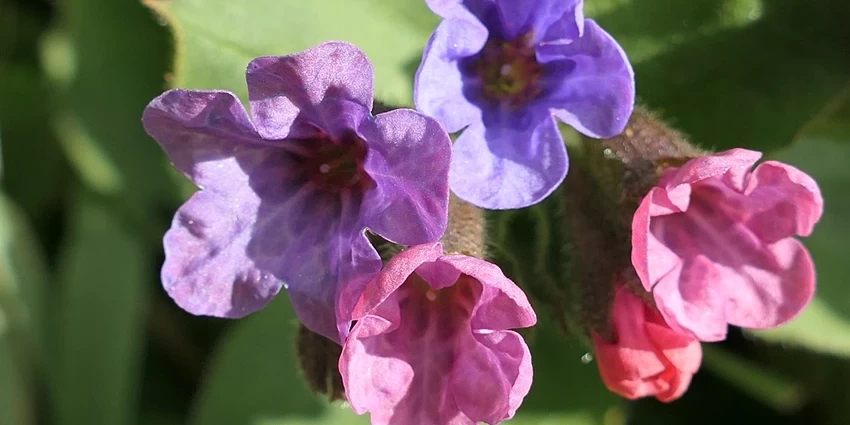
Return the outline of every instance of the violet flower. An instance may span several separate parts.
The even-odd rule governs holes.
[[[776,327],[799,313],[812,298],[815,287],[815,274],[813,262],[805,247],[793,235],[808,236],[823,213],[823,200],[818,187],[812,178],[796,168],[774,161],[767,161],[750,170],[762,154],[741,148],[728,151],[692,159],[681,166],[666,169],[657,184],[644,198],[636,212],[632,224],[632,262],[645,289],[652,292],[657,306],[668,324],[677,331],[690,334],[703,341],[717,341],[725,338],[728,324],[757,329]]]
[[[380,270],[381,260],[363,232],[367,228],[399,244],[416,244],[437,241],[446,228],[448,196],[447,177],[451,150],[448,136],[437,122],[413,110],[397,110],[372,116],[374,70],[367,57],[355,45],[331,41],[294,55],[255,58],[246,69],[251,117],[233,94],[225,91],[171,90],[150,102],[142,117],[146,131],[159,142],[175,166],[201,189],[179,209],[164,239],[166,257],[161,276],[165,289],[183,309],[195,314],[237,318],[264,307],[283,285],[287,287],[299,319],[309,328],[339,342],[348,332],[349,318],[335,316],[335,303],[341,281],[362,281]]]
[[[344,345],[339,364],[348,400],[357,414],[371,412],[372,425],[474,425],[480,422],[495,424],[512,417],[531,387],[532,369],[529,350],[521,336],[508,329],[529,327],[536,323],[536,316],[523,292],[494,265],[483,260],[462,255],[444,255],[442,245],[435,243],[412,247],[394,256],[376,279],[369,282],[355,306],[353,317],[357,321]]]
[[[633,109],[635,89],[633,71],[622,48],[592,20],[583,18],[583,0],[426,0],[432,11],[444,18],[429,40],[416,76],[414,99],[418,109],[435,118],[451,133],[465,129],[455,143],[450,175],[450,188],[461,198],[481,207],[495,209],[519,208],[540,202],[564,180],[568,166],[567,153],[555,117],[591,137],[600,138],[614,136],[623,130]]]

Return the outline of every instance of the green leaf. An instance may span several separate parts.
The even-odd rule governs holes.
[[[806,133],[793,145],[775,154],[771,158],[794,165],[811,175],[819,183],[825,203],[824,215],[811,236],[803,240],[814,260],[818,279],[818,289],[814,300],[799,317],[784,326],[772,330],[753,332],[757,337],[799,345],[821,352],[850,357],[850,295],[846,283],[848,272],[846,253],[846,245],[850,237],[850,199],[847,195],[847,189],[850,185],[850,170],[847,166],[847,160],[850,156],[850,128],[846,127],[850,119],[850,90],[846,90],[841,107],[812,124]]]
[[[438,21],[421,0],[321,0],[281,2],[276,0],[145,0],[147,4],[168,19],[175,33],[177,45],[173,83],[176,87],[231,90],[246,100],[245,69],[250,60],[259,56],[293,54],[328,40],[350,41],[363,49],[374,64],[376,72],[376,97],[384,102],[397,105],[412,103],[412,78],[427,40]]]
[[[63,161],[62,152],[48,124],[50,115],[49,106],[45,99],[48,93],[47,87],[41,79],[37,68],[33,66],[23,66],[5,67],[0,64],[0,140],[2,140],[2,174],[2,184],[4,190],[32,219],[39,229],[51,211],[59,207],[56,201],[61,195],[63,179],[66,179],[67,167]]]
[[[691,136],[692,140],[707,147],[725,149],[742,145],[764,151],[771,151],[790,144],[803,125],[816,115],[850,79],[850,54],[846,48],[850,42],[844,17],[850,16],[850,4],[842,0],[717,0],[697,2],[678,2],[670,0],[618,1],[603,1],[595,18],[622,43],[634,61],[639,98],[651,108],[659,111],[679,129]]]
[[[144,342],[145,286],[153,276],[152,251],[145,248],[110,210],[107,205],[97,201],[90,194],[81,194],[71,210],[70,229],[60,253],[59,271],[62,289],[58,320],[56,324],[57,341],[54,390],[57,423],[61,425],[122,425],[134,423],[139,387],[141,352]]]
[[[278,296],[268,307],[236,323],[220,344],[213,360],[194,409],[193,425],[208,425],[258,424],[268,420],[286,418],[300,419],[315,417],[322,413],[323,408],[318,396],[311,393],[297,368],[295,344],[297,320],[285,293]]]
[[[33,392],[37,373],[42,364],[44,341],[43,317],[45,310],[47,274],[45,261],[26,220],[17,207],[10,202],[4,195],[0,195],[0,424],[34,424],[35,409]]]
[[[118,2],[107,0],[75,0],[61,4],[59,26],[44,40],[42,58],[48,74],[60,90],[56,100],[62,107],[53,121],[68,157],[86,183],[100,193],[122,197],[124,202],[132,204],[134,209],[147,208],[151,203],[172,201],[177,194],[164,154],[155,141],[144,133],[141,123],[141,115],[147,103],[163,91],[169,54],[168,33],[156,21],[152,13],[136,1]]]

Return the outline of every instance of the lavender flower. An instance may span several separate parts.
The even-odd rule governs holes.
[[[360,282],[381,270],[381,259],[364,234],[366,228],[402,245],[435,242],[446,229],[448,196],[447,178],[451,146],[447,135],[437,122],[413,110],[398,110],[371,116],[374,72],[370,61],[358,48],[348,43],[330,42],[290,56],[256,58],[248,65],[247,76],[251,117],[232,93],[221,91],[171,90],[150,102],[142,117],[147,132],[161,144],[175,166],[202,189],[179,209],[164,239],[166,258],[161,277],[166,290],[181,307],[194,314],[238,318],[265,306],[283,285],[287,287],[300,320],[309,328],[339,342],[349,332],[349,317],[336,315],[335,302],[342,281]]]
[[[634,101],[634,81],[632,69],[621,47],[593,21],[583,19],[583,0],[426,0],[432,11],[444,18],[428,42],[416,77],[414,98],[418,109],[435,118],[451,133],[466,128],[455,143],[450,175],[450,187],[459,197],[484,208],[500,209],[525,207],[543,199],[561,183],[567,172],[567,153],[554,116],[590,137],[611,137],[622,131],[632,110]]]

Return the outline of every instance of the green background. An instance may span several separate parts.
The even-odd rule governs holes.
[[[195,189],[171,168],[155,142],[144,134],[139,120],[145,104],[168,87],[228,89],[245,98],[244,70],[251,57],[293,53],[329,39],[352,41],[365,50],[376,66],[377,98],[390,104],[409,105],[413,78],[425,41],[438,22],[420,0],[149,0],[0,0],[0,144],[2,148],[2,192],[0,200],[0,425],[56,424],[61,425],[236,425],[368,424],[368,419],[310,393],[296,367],[294,341],[296,322],[286,296],[280,296],[267,309],[238,321],[193,317],[176,307],[161,288],[158,276],[163,257],[160,239],[177,207]],[[586,0],[586,13],[620,40],[634,63],[639,99],[696,142],[712,150],[747,146],[804,169],[819,181],[827,209],[813,236],[805,240],[817,264],[819,290],[814,303],[798,318],[782,328],[756,333],[732,332],[727,342],[705,346],[705,361],[686,396],[670,405],[647,399],[629,403],[606,391],[593,364],[580,361],[587,350],[578,339],[564,335],[548,317],[542,295],[559,245],[549,237],[555,223],[546,204],[526,210],[493,215],[493,245],[505,270],[528,290],[541,312],[542,324],[526,335],[534,355],[536,381],[512,425],[729,424],[760,422],[775,424],[850,424],[850,265],[847,247],[850,236],[850,4],[844,0]]]

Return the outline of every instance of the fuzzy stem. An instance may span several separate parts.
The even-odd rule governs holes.
[[[483,210],[450,194],[448,227],[441,241],[445,252],[449,254],[461,254],[478,258],[483,258],[486,244],[486,228]]]

